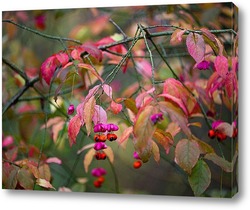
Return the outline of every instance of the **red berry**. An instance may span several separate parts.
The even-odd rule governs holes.
[[[101,153],[101,159],[104,160],[106,159],[106,154],[105,153]]]
[[[117,135],[115,134],[107,134],[107,139],[110,141],[115,141],[117,139]]]
[[[102,176],[101,176],[99,177],[98,177],[97,181],[102,184],[105,180],[106,179]]]
[[[216,132],[215,131],[211,129],[210,131],[209,129],[208,136],[212,139],[216,136]]]
[[[142,166],[142,162],[138,160],[139,161],[135,161],[133,164],[133,167],[136,169],[140,168]]]
[[[93,183],[96,188],[100,188],[102,184],[99,180],[98,182],[98,179],[93,182]]]
[[[220,140],[220,142],[225,140],[227,138],[226,134],[222,133],[217,133],[217,135],[216,135],[219,142]]]

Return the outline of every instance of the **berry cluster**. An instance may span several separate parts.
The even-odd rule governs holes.
[[[221,132],[217,130],[211,129],[208,131],[208,135],[211,139],[215,139],[213,138],[217,137],[218,141],[221,142],[225,140],[226,140],[227,136],[227,135],[222,132]],[[235,138],[237,137],[238,133],[238,129],[236,128],[235,127],[233,133],[232,137]]]
[[[142,162],[137,152],[135,151],[133,154],[134,159],[136,159],[136,161],[134,161],[133,166],[136,170],[137,169],[141,167],[142,166]]]
[[[97,178],[94,182],[95,183],[93,183],[96,188],[100,188],[102,185],[102,184],[105,180],[104,175],[106,175],[106,170],[104,168],[98,167],[100,168],[96,168],[92,169],[91,173],[92,175],[93,176]]]
[[[114,141],[117,139],[117,135],[112,132],[119,130],[119,128],[117,125],[110,123],[112,124],[105,124],[99,123],[94,126],[94,132],[96,133],[94,136],[94,142],[95,140],[94,148],[96,151],[95,156],[96,160],[105,160],[107,156],[103,150],[107,148],[107,145],[105,144],[106,140],[113,141]],[[106,173],[105,169],[101,168],[96,168],[92,170],[92,175],[96,177],[99,177],[93,183],[95,187],[100,188],[102,184],[105,180],[103,176],[103,175],[107,174]]]

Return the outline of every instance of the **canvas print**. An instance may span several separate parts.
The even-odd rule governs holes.
[[[238,9],[232,2],[223,3],[155,5],[118,7],[74,8],[43,10],[2,11],[2,187],[6,190],[26,190],[56,192],[81,192],[205,197],[232,198],[238,191],[238,93],[238,73],[239,69],[238,50]]]

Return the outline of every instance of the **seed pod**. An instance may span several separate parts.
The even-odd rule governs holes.
[[[107,134],[107,139],[110,141],[115,141],[117,139],[117,135],[115,134]]]

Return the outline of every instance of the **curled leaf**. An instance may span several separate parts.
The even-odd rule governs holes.
[[[78,134],[80,130],[81,124],[80,117],[79,119],[78,115],[75,115],[70,121],[68,127],[68,134],[70,147],[72,147],[72,145],[76,143],[76,139]]]

